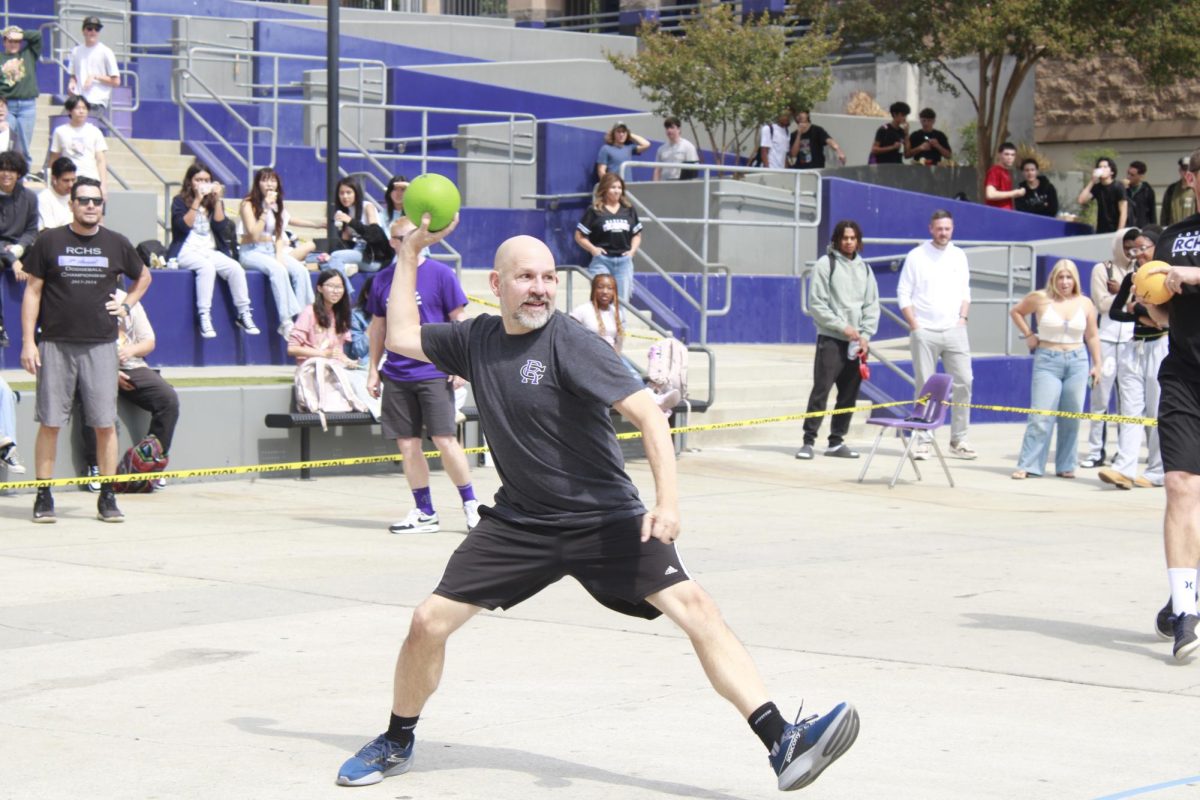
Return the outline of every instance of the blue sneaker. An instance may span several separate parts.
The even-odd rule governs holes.
[[[362,786],[381,782],[384,778],[406,773],[412,765],[415,740],[403,748],[381,734],[362,748],[342,765],[337,776],[337,784],[344,786]]]
[[[782,791],[798,790],[814,782],[823,770],[848,750],[856,739],[859,729],[859,718],[854,707],[844,702],[839,704],[827,714],[820,717],[813,715],[786,727],[779,741],[772,750],[769,758],[771,765],[778,777],[778,788]]]

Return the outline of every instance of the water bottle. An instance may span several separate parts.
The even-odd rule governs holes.
[[[860,346],[859,341],[851,341],[848,343],[847,354],[848,360],[853,360],[859,358]]]

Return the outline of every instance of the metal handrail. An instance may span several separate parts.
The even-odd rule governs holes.
[[[800,228],[817,227],[821,216],[820,173],[815,171],[703,164],[682,165],[678,162],[626,161],[619,167],[619,174],[624,181],[632,169],[684,168],[702,173],[703,212],[700,218],[682,218],[658,217],[628,189],[625,195],[701,267],[701,296],[698,304],[659,267],[651,263],[672,284],[672,288],[687,299],[701,314],[701,343],[707,343],[707,317],[728,315],[732,307],[732,274],[727,267],[714,264],[709,259],[708,250],[712,225],[735,226],[779,227],[785,225],[793,229],[793,274],[800,274]],[[712,191],[713,172],[721,174],[770,174],[787,176],[793,183],[792,198],[793,219],[786,224],[776,220],[712,220],[709,200],[720,193]],[[709,309],[709,275],[712,270],[724,271],[726,282],[725,305],[719,309]],[[672,231],[668,224],[702,225],[701,252],[697,253]],[[812,190],[801,190],[802,183],[811,180],[817,182]],[[802,198],[812,198],[803,208],[806,216],[811,215],[811,219],[802,218]],[[652,262],[643,247],[637,253]]]
[[[779,227],[784,224],[777,220],[713,220],[710,211],[710,199],[721,194],[712,190],[711,183],[714,175],[778,175],[787,177],[792,183],[792,220],[785,224],[792,228],[792,275],[799,275],[804,264],[800,252],[800,232],[802,228],[814,228],[819,225],[822,209],[820,186],[821,174],[817,171],[709,164],[698,163],[682,165],[678,162],[627,161],[620,166],[620,175],[624,180],[629,170],[635,169],[642,170],[661,167],[686,168],[703,174],[703,212],[700,218],[661,218],[662,223],[703,226],[701,258],[706,261],[712,225],[733,226]],[[810,190],[802,190],[802,183],[812,180],[817,184]]]
[[[348,141],[352,148],[344,156],[354,158],[363,158],[382,174],[389,175],[394,173],[384,162],[420,161],[420,173],[427,173],[429,162],[490,164],[507,165],[510,200],[515,187],[514,169],[518,166],[531,166],[536,164],[537,117],[531,114],[456,108],[383,104],[370,104],[369,108],[379,111],[417,113],[421,115],[421,135],[411,140],[421,142],[421,152],[410,154],[403,150],[394,153],[374,152],[344,129],[340,129],[339,148],[342,140]],[[445,136],[428,134],[430,114],[469,115],[473,117],[497,117],[508,122],[510,135],[508,139],[508,159],[456,155],[431,155],[428,148],[429,142],[441,138],[470,138],[456,134]],[[317,161],[323,163],[328,159],[321,151],[329,148],[327,124],[321,123],[315,127],[316,139],[314,146]],[[533,132],[528,135],[529,143],[519,146],[529,151],[528,158],[518,159],[516,152],[518,148],[516,127],[517,123],[530,125]],[[352,108],[362,105],[353,101],[340,104],[340,108]]]
[[[173,71],[172,92],[172,99],[180,109],[180,125],[181,137],[183,130],[183,116],[185,112],[189,114],[205,128],[220,144],[224,146],[247,171],[247,182],[252,184],[254,172],[261,166],[272,166],[275,162],[277,140],[275,129],[252,124],[247,120],[223,98],[211,90],[202,80],[186,67],[178,67]],[[207,92],[209,97],[224,109],[240,125],[247,131],[247,157],[243,158],[236,148],[223,136],[197,111],[185,99],[185,92],[182,85],[186,81],[194,81]],[[264,133],[268,136],[270,157],[267,164],[257,165],[253,162],[256,142],[255,133]]]
[[[280,65],[282,60],[309,62],[322,66],[326,64],[325,56],[300,55],[276,51],[244,50],[215,46],[201,45],[187,48],[185,65],[190,69],[197,63],[213,62],[226,65],[230,59],[248,61],[253,65],[255,61],[269,60],[273,80],[265,86],[271,90],[271,95],[252,97],[255,102],[267,102],[271,104],[272,128],[278,131],[280,106],[291,105],[318,106],[319,102],[313,99],[284,97],[280,95],[281,88],[287,88],[279,83]],[[358,129],[362,130],[364,109],[379,109],[385,100],[387,65],[383,60],[339,57],[339,65],[348,65],[350,73],[357,75],[357,84],[352,91],[357,98],[357,103],[341,103],[338,108],[352,107],[358,109]],[[368,101],[368,87],[375,89],[379,97],[377,102]],[[367,77],[367,70],[378,70],[380,77],[376,80]]]

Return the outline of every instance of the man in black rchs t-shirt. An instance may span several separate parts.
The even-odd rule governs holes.
[[[148,289],[151,277],[127,238],[100,226],[104,201],[98,181],[80,177],[71,190],[72,223],[42,233],[27,254],[24,266],[28,279],[22,306],[22,366],[37,377],[36,416],[40,424],[35,447],[36,477],[40,480],[52,479],[59,430],[68,422],[77,388],[81,395],[85,423],[96,430],[100,475],[114,476],[117,464],[116,417],[118,386],[118,317],[126,317]],[[122,522],[124,518],[116,504],[112,482],[104,482],[98,502],[98,519],[107,522]],[[50,487],[40,487],[35,502],[32,521],[52,524],[56,519]],[[123,301],[114,298],[122,275],[134,281]],[[40,346],[34,339],[38,327],[41,331]]]
[[[1172,266],[1156,270],[1165,274],[1165,287],[1174,294],[1166,304],[1152,305],[1139,298],[1155,321],[1169,328],[1169,351],[1159,370],[1160,395],[1158,425],[1167,499],[1164,523],[1164,539],[1171,599],[1157,615],[1155,629],[1162,638],[1174,638],[1174,659],[1186,662],[1200,646],[1196,630],[1198,621],[1196,591],[1197,565],[1200,560],[1200,213],[1173,224],[1162,233],[1155,250],[1155,258]],[[1191,154],[1185,179],[1189,191],[1200,193],[1200,149]]]

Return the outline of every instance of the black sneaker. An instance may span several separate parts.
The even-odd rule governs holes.
[[[251,310],[248,308],[239,313],[235,319],[235,323],[238,327],[242,328],[245,333],[251,335],[256,335],[260,334],[260,330],[255,323],[253,319]]]
[[[849,749],[856,739],[859,729],[859,718],[854,707],[843,701],[821,718],[814,715],[786,727],[780,739],[771,751],[769,761],[778,778],[778,788],[783,791],[799,790],[815,781],[822,771]]]
[[[1172,598],[1168,597],[1166,604],[1159,611],[1156,616],[1155,625],[1155,631],[1159,638],[1166,640],[1171,640],[1174,636],[1174,629],[1173,606]]]
[[[795,453],[795,458],[799,460],[812,460],[814,456],[814,450],[812,444],[803,444],[801,448]]]
[[[53,496],[49,487],[41,487],[37,491],[33,512],[33,522],[38,523],[55,523],[56,519]]]
[[[98,481],[89,481],[88,483],[80,485],[80,489],[94,493],[99,493],[104,485]],[[85,477],[99,477],[100,473],[98,465],[91,465],[86,469]]]
[[[115,493],[107,486],[101,490],[97,505],[97,518],[102,521],[108,523],[120,523],[124,522],[124,516],[116,504]]]
[[[1189,660],[1194,652],[1200,645],[1200,638],[1196,633],[1197,622],[1200,622],[1200,617],[1192,614],[1181,614],[1173,619],[1174,645],[1173,653],[1176,660],[1182,662]]]

